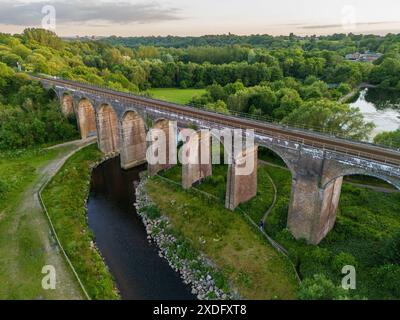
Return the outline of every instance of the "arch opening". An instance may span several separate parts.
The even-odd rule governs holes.
[[[119,131],[118,118],[116,113],[111,105],[107,104],[103,104],[100,108],[97,115],[98,121],[98,125],[99,129],[98,136],[99,142],[98,140],[100,150],[106,154],[119,151],[120,143],[120,135]]]
[[[128,169],[137,166],[146,162],[146,150],[147,146],[145,125],[144,120],[140,117],[138,113],[134,111],[129,111],[124,114],[121,123],[121,165],[123,169]]]
[[[260,226],[263,227],[268,234],[272,234],[278,229],[286,229],[288,224],[289,215],[289,203],[291,198],[292,188],[292,183],[294,176],[290,163],[275,150],[269,147],[259,146],[258,151],[259,166],[258,167],[258,187],[257,200],[252,206],[247,208],[247,211],[253,211],[257,213],[253,215],[253,219],[260,223]]]
[[[95,136],[97,133],[96,121],[95,110],[93,106],[89,100],[85,98],[83,98],[78,104],[78,113],[77,111],[78,117],[79,129],[81,134],[81,138],[84,139],[89,138],[87,137]]]
[[[360,173],[347,173],[333,178],[326,183],[323,187],[323,199],[320,220],[320,233],[318,239],[323,240],[334,227],[338,216],[341,212],[341,207],[348,208],[348,203],[356,200],[350,195],[355,194],[359,197],[370,193],[372,198],[378,194],[382,194],[399,193],[400,185],[395,183],[389,179],[370,173],[358,174]],[[366,197],[364,201],[360,202],[363,206],[370,200]],[[356,219],[356,213],[351,213],[350,216]]]

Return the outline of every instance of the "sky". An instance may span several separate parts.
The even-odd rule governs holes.
[[[345,33],[373,33],[377,34],[400,33],[400,0],[392,0],[272,0],[153,0],[149,1],[139,0],[58,0],[54,1],[32,0],[0,0],[0,32],[18,33],[27,27],[43,27],[54,31],[61,36],[142,36],[189,35],[198,36],[208,34],[224,34],[231,33],[240,35],[255,34],[287,35],[292,32],[298,35]]]

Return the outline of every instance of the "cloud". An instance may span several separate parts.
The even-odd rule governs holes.
[[[304,25],[300,27],[303,29],[324,29],[337,28],[342,27],[342,24],[328,24],[324,25]],[[393,21],[386,21],[388,22],[381,21],[383,22],[368,22],[356,23],[355,26],[360,26],[379,25],[384,25],[394,23],[398,23]]]
[[[166,21],[180,20],[184,18],[179,15],[180,11],[178,8],[161,6],[157,1],[136,3],[124,2],[103,2],[91,0],[71,0],[73,1],[62,0],[49,2],[47,1],[31,2],[11,1],[7,0],[1,3],[0,16],[0,24],[20,26],[31,26],[40,25],[43,17],[42,8],[46,5],[52,5],[56,10],[56,22],[62,24],[76,23],[89,24],[104,23],[121,24],[138,23],[143,24]]]

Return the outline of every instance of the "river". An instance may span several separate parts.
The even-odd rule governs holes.
[[[363,114],[366,121],[374,123],[376,127],[372,133],[371,138],[384,131],[394,131],[400,128],[400,94],[396,91],[389,91],[378,89],[365,88],[361,90],[359,94],[350,105],[359,108]]]
[[[97,245],[115,279],[123,299],[130,300],[160,300],[175,299],[184,300],[195,299],[190,292],[190,287],[183,283],[178,273],[173,270],[164,259],[160,258],[156,246],[148,243],[146,230],[133,205],[135,200],[134,191],[134,182],[139,180],[139,173],[147,168],[144,166],[126,171],[120,168],[119,158],[114,158],[104,163],[94,170],[92,174],[91,189],[88,204],[88,213],[89,227],[94,233]]]

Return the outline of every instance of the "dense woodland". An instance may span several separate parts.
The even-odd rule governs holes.
[[[361,83],[369,83],[400,94],[400,35],[372,36],[338,34],[324,37],[273,37],[265,35],[244,36],[226,35],[221,36],[185,37],[109,38],[98,41],[82,39],[61,39],[51,32],[39,29],[27,29],[22,34],[14,35],[0,34],[0,150],[12,150],[68,140],[78,136],[75,121],[62,116],[57,98],[54,94],[43,89],[40,84],[30,80],[22,71],[47,74],[109,87],[116,90],[149,95],[149,88],[202,88],[205,93],[192,99],[190,105],[223,113],[244,113],[270,121],[308,128],[359,140],[366,140],[374,125],[366,122],[358,109],[353,109],[345,102]],[[289,249],[289,253],[304,281],[299,296],[304,299],[322,299],[343,298],[342,293],[333,283],[337,280],[337,268],[345,263],[361,265],[365,284],[361,296],[351,298],[398,298],[400,294],[397,284],[400,278],[400,237],[398,231],[398,195],[365,191],[345,185],[340,209],[341,213],[336,228],[322,245],[312,250],[303,243],[295,242],[286,231],[286,221],[291,183],[289,172],[275,168],[269,172],[278,187],[278,201],[270,216],[267,231]],[[372,63],[347,61],[344,55],[356,52],[382,52],[382,57]],[[374,138],[376,143],[400,148],[400,130],[383,133]],[[215,174],[199,188],[221,189],[224,196],[224,175]],[[12,184],[0,181],[0,200]],[[269,192],[259,192],[259,196],[270,196]],[[259,213],[264,215],[265,207],[263,202]]]
[[[22,34],[14,35],[0,34],[1,92],[2,96],[1,103],[2,123],[0,137],[0,148],[17,147],[72,136],[68,128],[59,129],[64,133],[52,133],[51,137],[39,130],[25,143],[21,142],[24,135],[24,121],[18,118],[18,112],[43,111],[34,106],[45,103],[50,109],[50,97],[39,103],[41,93],[37,85],[24,83],[22,75],[15,76],[19,64],[23,71],[48,74],[110,87],[117,90],[145,94],[148,88],[207,88],[206,94],[193,98],[192,105],[226,113],[233,112],[247,113],[253,116],[294,126],[305,127],[355,139],[366,139],[374,125],[365,123],[360,112],[346,104],[337,102],[361,83],[368,82],[385,88],[400,89],[400,35],[377,36],[335,35],[328,37],[297,37],[293,35],[286,37],[256,36],[240,37],[232,35],[191,38],[168,37],[164,38],[119,38],[113,37],[99,41],[87,40],[64,40],[49,31],[38,29],[27,29]],[[382,57],[373,63],[348,61],[343,57],[348,53],[368,50],[384,53]],[[19,92],[25,86],[36,88],[38,97],[32,98],[32,92]],[[381,137],[376,141],[385,144],[387,139]],[[29,97],[32,106],[25,106]],[[19,124],[10,126],[10,122]],[[9,132],[14,138],[8,138]]]

